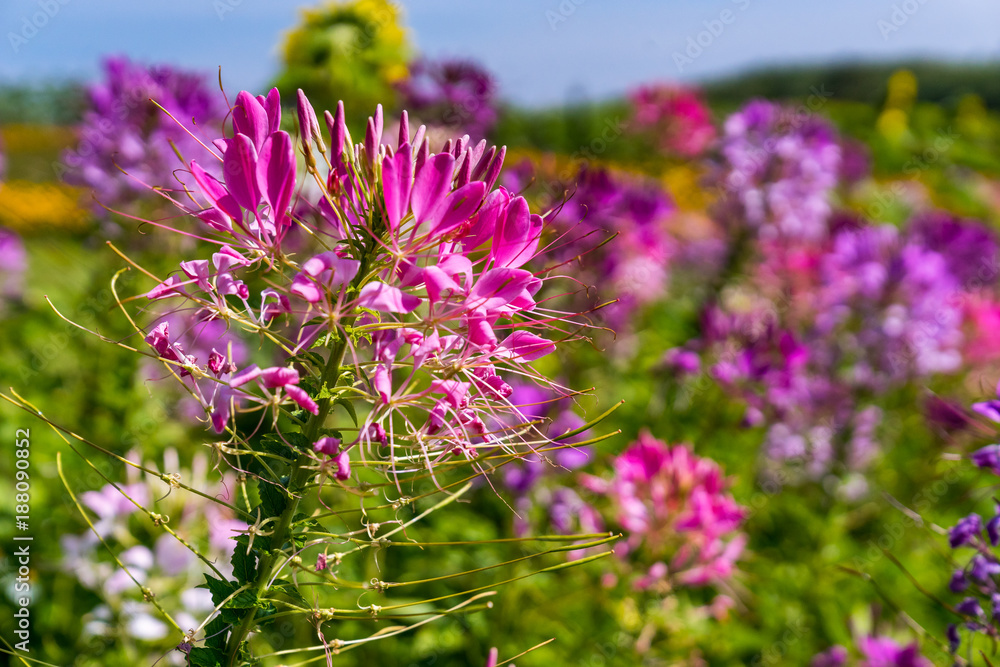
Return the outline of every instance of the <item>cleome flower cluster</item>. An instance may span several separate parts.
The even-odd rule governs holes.
[[[217,348],[200,339],[197,354],[183,344],[184,334],[164,319],[147,331],[146,342],[188,387],[217,433],[236,433],[234,418],[254,409],[303,421],[338,400],[363,405],[356,436],[334,447],[329,439],[316,442],[316,452],[338,456],[354,447],[384,451],[395,473],[458,456],[473,459],[480,448],[513,447],[530,441],[533,425],[504,417],[517,413],[509,400],[512,381],[553,384],[530,367],[531,362],[547,355],[584,324],[535,300],[547,273],[524,268],[541,250],[544,220],[529,210],[526,200],[496,185],[506,151],[461,137],[433,152],[422,125],[412,134],[404,111],[396,138],[386,140],[381,108],[369,119],[363,143],[352,142],[342,106],[324,115],[327,134],[322,133],[317,115],[303,93],[298,96],[299,145],[281,126],[281,105],[277,89],[264,98],[240,92],[232,112],[232,135],[214,142],[210,162],[190,161],[189,169],[197,186],[174,201],[208,228],[190,233],[214,244],[210,256],[188,260],[145,295],[197,320],[220,322],[268,342],[275,349],[273,366],[243,365],[221,335]],[[331,350],[326,360],[314,350]]]

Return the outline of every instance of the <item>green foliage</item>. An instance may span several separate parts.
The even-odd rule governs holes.
[[[411,50],[405,30],[401,25],[398,6],[384,0],[353,0],[348,2],[328,1],[315,8],[302,10],[302,23],[289,33],[282,48],[283,69],[276,83],[284,99],[293,99],[297,89],[302,88],[318,109],[335,109],[338,101],[343,100],[349,120],[356,124],[373,112],[376,104],[382,104],[387,112],[394,109],[395,83],[406,77]],[[364,129],[355,124],[356,129],[360,132]]]

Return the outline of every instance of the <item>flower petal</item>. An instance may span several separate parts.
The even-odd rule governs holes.
[[[411,205],[415,219],[418,224],[428,220],[433,212],[446,196],[450,188],[455,159],[451,154],[441,153],[429,158],[422,166],[416,176],[413,187],[411,198]]]
[[[397,288],[378,282],[372,282],[365,285],[362,289],[357,302],[359,306],[383,312],[404,313],[409,313],[419,306],[422,300],[417,296],[406,294]]]

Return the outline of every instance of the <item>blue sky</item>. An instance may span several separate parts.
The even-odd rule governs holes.
[[[522,105],[543,105],[615,95],[640,82],[661,79],[692,81],[737,72],[756,66],[864,58],[885,59],[918,56],[965,60],[1000,59],[1000,3],[995,0],[616,0],[408,0],[401,3],[418,50],[429,55],[466,55],[483,63],[499,77],[503,96]],[[282,32],[294,23],[300,2],[285,0],[1,0],[0,5],[0,82],[95,77],[101,54],[122,52],[144,62],[170,62],[210,72],[221,65],[227,88],[261,89],[277,70],[277,46]]]

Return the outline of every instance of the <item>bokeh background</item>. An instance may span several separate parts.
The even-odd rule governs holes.
[[[946,533],[962,516],[994,514],[995,474],[969,464],[968,453],[995,442],[992,424],[969,405],[992,397],[1000,371],[1000,308],[996,264],[1000,200],[1000,4],[986,0],[704,1],[517,0],[386,2],[371,0],[323,6],[278,0],[176,0],[166,4],[109,0],[8,0],[0,6],[0,380],[53,419],[110,451],[214,483],[204,431],[180,396],[152,381],[150,368],[61,318],[127,344],[138,344],[116,305],[109,283],[124,261],[106,245],[110,240],[164,276],[191,247],[141,220],[173,221],[149,188],[178,169],[170,144],[193,150],[145,100],[150,95],[202,128],[218,127],[237,91],[279,88],[287,105],[301,86],[320,109],[344,99],[356,138],[377,102],[392,116],[405,106],[439,138],[464,132],[508,148],[504,186],[551,216],[558,234],[585,232],[582,242],[567,245],[568,274],[597,289],[575,297],[588,307],[618,298],[619,303],[594,314],[593,340],[539,363],[544,371],[592,394],[538,413],[564,434],[625,399],[624,405],[588,433],[621,433],[554,467],[526,462],[429,523],[422,539],[486,541],[524,533],[622,531],[617,561],[543,573],[503,587],[493,609],[450,618],[335,659],[333,664],[480,665],[493,645],[504,659],[555,638],[517,661],[518,665],[826,665],[997,664],[992,596],[998,592],[988,535],[975,546],[983,561],[964,587],[954,580],[973,552]],[[198,570],[157,549],[157,527],[118,503],[107,482],[143,484],[113,458],[87,453],[89,463],[21,410],[2,402],[3,439],[30,422],[34,433],[36,555],[35,657],[60,665],[186,664],[155,614],[92,539],[54,464],[58,450],[71,470],[71,487],[127,565],[144,573],[199,624]],[[679,552],[705,535],[678,526],[678,517],[700,512],[689,470],[674,462],[650,473],[680,499],[667,511],[645,496],[660,523],[639,529],[619,512],[628,495],[601,485],[624,475],[623,452],[645,432],[665,443],[684,443],[729,480],[708,495],[744,508],[721,544],[740,546],[698,564],[719,568],[702,583],[673,577]],[[435,569],[458,571],[521,557],[518,547],[485,542],[435,556]],[[160,498],[153,488],[143,492],[182,519],[190,534],[225,555],[194,499]],[[0,543],[4,566],[0,632],[12,638],[11,502],[2,501]],[[535,571],[515,563],[500,577],[434,584],[426,595],[450,593]],[[418,554],[393,554],[392,566],[412,578],[431,575]],[[266,638],[274,647],[302,645],[310,633],[292,628]],[[3,455],[0,498],[13,498],[11,457]],[[132,271],[117,284],[132,295],[150,288]],[[375,561],[358,566],[359,580],[380,574]],[[986,611],[957,607],[975,591]],[[114,104],[133,94],[127,114],[116,117]],[[964,633],[956,651],[949,626]]]

